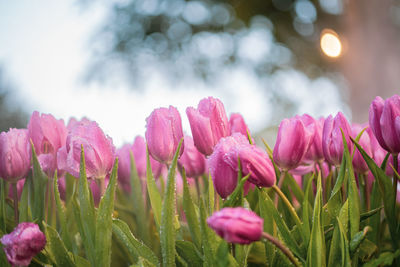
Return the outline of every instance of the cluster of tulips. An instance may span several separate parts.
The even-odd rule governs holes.
[[[398,154],[400,150],[400,96],[395,95],[385,100],[377,96],[370,106],[369,124],[350,124],[340,111],[337,115],[318,119],[306,114],[283,120],[279,126],[276,144],[272,150],[264,140],[264,147],[256,146],[242,115],[235,113],[228,119],[222,102],[212,97],[202,99],[197,108],[188,107],[186,111],[189,120],[192,136],[183,133],[180,113],[175,107],[155,109],[147,119],[145,138],[137,136],[132,144],[126,144],[117,150],[110,139],[95,122],[84,118],[79,121],[72,119],[66,124],[49,114],[33,113],[26,129],[11,129],[0,134],[0,234],[4,252],[0,254],[0,265],[25,266],[31,265],[78,266],[288,266],[356,266],[363,263],[369,266],[400,265],[400,213],[396,197],[400,200],[399,169]]]

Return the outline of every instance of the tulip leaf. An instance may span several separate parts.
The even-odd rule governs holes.
[[[379,239],[380,235],[380,231],[381,213],[377,212],[369,218],[369,225],[371,226],[372,230],[367,234],[367,238],[371,240],[373,243],[378,244]],[[382,201],[381,193],[379,189],[379,186],[377,180],[375,180],[372,185],[372,189],[370,197],[370,206],[371,210],[375,210],[381,205]]]
[[[304,194],[298,183],[295,180],[291,174],[287,172],[286,174],[285,183],[288,184],[294,195],[299,203],[302,203],[304,198]]]
[[[344,133],[342,130],[342,135],[344,147],[344,153],[346,157],[346,163],[349,176],[348,183],[348,192],[349,208],[350,230],[350,234],[351,240],[359,230],[360,226],[360,205],[359,190],[358,190],[355,177],[351,158]]]
[[[103,266],[105,267],[110,266],[111,259],[112,229],[112,215],[114,208],[114,204],[116,185],[117,180],[118,162],[118,158],[116,158],[114,164],[110,178],[109,183],[105,192],[101,199],[98,210],[96,226],[95,245],[95,258],[96,262],[95,266]]]
[[[331,199],[337,194],[338,194],[344,182],[346,172],[347,162],[347,158],[344,153],[342,159],[342,160],[337,178],[336,177],[336,182],[333,189],[331,193],[330,199]]]
[[[170,167],[169,169],[167,183],[163,201],[161,217],[160,234],[161,249],[162,253],[163,265],[165,267],[175,266],[175,240],[176,236],[174,224],[175,220],[176,202],[175,182],[175,178],[177,166],[177,161],[180,154],[180,150],[183,142],[183,137],[179,143]]]
[[[216,253],[216,262],[218,267],[229,267],[229,250],[227,242],[223,241],[221,241]]]
[[[257,187],[259,199],[259,206],[261,219],[262,217],[264,221],[264,232],[268,233],[272,235],[274,234],[274,230],[273,217],[266,204],[263,198],[262,192]],[[273,266],[272,265],[274,258],[275,253],[275,249],[274,245],[270,242],[265,240],[264,242],[265,248],[266,258],[268,265],[269,266]]]
[[[216,260],[214,256],[215,247],[217,244],[216,237],[215,239],[215,234],[211,232],[209,227],[207,226],[206,219],[206,212],[204,202],[202,198],[198,201],[200,201],[200,228],[202,239],[202,243],[204,258],[204,265],[207,266],[216,266]]]
[[[45,211],[44,206],[45,208],[45,198],[47,178],[42,170],[36,154],[34,146],[31,141],[32,158],[33,164],[33,174],[32,178],[33,186],[33,194],[30,199],[30,203],[32,207],[32,214],[33,220],[38,222],[39,226],[42,226],[42,222],[44,218]]]
[[[384,206],[384,212],[387,218],[390,233],[394,247],[397,248],[398,246],[397,224],[396,211],[396,207],[395,202],[396,196],[393,191],[392,183],[389,177],[385,173],[374,161],[354,139],[352,139],[357,148],[360,152],[368,166],[378,183],[381,195],[385,197],[382,197]]]
[[[208,185],[207,189],[208,193],[208,200],[209,214],[213,214],[214,212],[215,201],[219,201],[219,199],[215,200],[215,193],[214,186],[211,175],[210,173],[208,176]]]
[[[311,233],[310,240],[308,248],[307,259],[306,265],[309,266],[322,266],[320,267],[326,266],[325,251],[325,246],[324,233],[322,223],[322,217],[321,213],[322,209],[322,194],[321,179],[321,175],[319,172],[317,183],[317,192],[315,198],[313,214],[313,220]]]
[[[385,252],[381,253],[377,259],[372,260],[367,263],[362,266],[364,267],[376,267],[387,266],[392,265],[393,261],[400,256],[400,249],[393,252]]]
[[[83,145],[81,147],[80,171],[80,175],[78,189],[78,195],[80,215],[80,223],[82,227],[81,237],[83,238],[83,242],[87,256],[92,265],[95,266],[95,232],[96,228],[95,213],[91,192],[89,190],[87,178],[86,173],[86,166]]]
[[[265,191],[261,191],[262,197],[267,209],[271,214],[276,224],[282,238],[285,243],[293,253],[296,256],[303,262],[305,262],[299,246],[290,231],[288,227],[282,218],[275,206],[273,202]]]
[[[57,266],[76,266],[73,259],[72,254],[68,252],[68,251],[60,237],[58,233],[55,229],[43,222],[44,227],[45,229],[46,241],[46,249],[51,255]]]
[[[156,266],[160,266],[158,259],[151,249],[143,243],[134,237],[127,224],[121,220],[117,219],[113,219],[112,224],[112,230],[115,235],[124,245],[132,255],[137,254],[141,257],[145,259]]]
[[[54,175],[53,187],[54,193],[55,201],[57,212],[59,223],[61,227],[61,236],[64,243],[68,250],[71,251],[72,249],[71,241],[70,236],[71,233],[68,230],[67,223],[64,210],[61,203],[60,194],[58,188],[58,183],[57,170]]]
[[[161,217],[162,201],[160,193],[155,182],[154,175],[153,177],[151,166],[149,152],[147,147],[146,151],[147,165],[146,173],[147,179],[147,188],[151,205],[153,211],[154,217],[157,227],[160,227]]]
[[[22,192],[19,204],[19,219],[21,222],[25,222],[32,221],[30,208],[29,201],[29,182],[27,182],[27,179],[32,179],[30,178],[26,178]]]
[[[0,200],[0,228],[3,233],[7,232],[6,231],[6,205],[5,201],[6,195],[6,182],[5,180],[0,178]],[[27,186],[27,182],[26,184],[25,188]]]
[[[370,229],[370,227],[368,226],[364,228],[363,231],[356,233],[350,242],[349,247],[350,247],[350,251],[351,255],[353,255],[359,247],[361,243],[365,240],[367,233]]]
[[[191,236],[194,243],[198,249],[201,249],[201,245],[200,228],[198,223],[199,221],[197,214],[196,216],[196,211],[195,206],[191,197],[187,180],[185,172],[183,168],[182,172],[183,186],[183,207]]]
[[[347,236],[342,236],[342,232],[347,233],[349,214],[348,209],[349,209],[348,200],[346,200],[345,204],[344,204],[335,218],[334,225],[335,225],[330,246],[328,266],[346,266],[345,257],[346,259],[346,252],[345,248]],[[339,227],[339,223],[341,224]]]
[[[149,231],[149,227],[147,222],[148,218],[143,198],[143,195],[147,196],[147,192],[142,192],[142,185],[137,171],[135,162],[134,157],[132,151],[130,151],[130,164],[131,168],[130,177],[132,196],[132,200],[134,204],[136,218],[136,222],[138,229],[137,233],[138,233],[140,237],[146,245],[150,245],[151,243]]]
[[[310,231],[311,227],[310,226],[310,222],[311,206],[309,202],[308,197],[304,197],[303,199],[302,206],[302,217],[303,221],[302,223],[303,231],[305,235],[306,239],[304,240],[304,244],[308,244],[310,237]],[[309,179],[307,183],[305,192],[305,196],[308,196],[309,192],[310,192],[313,179]]]
[[[186,241],[176,241],[176,249],[179,256],[183,259],[184,259],[188,266],[198,267],[202,267],[203,265],[203,261],[196,248],[193,243]]]

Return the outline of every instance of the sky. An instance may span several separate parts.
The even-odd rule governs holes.
[[[89,12],[84,10],[73,1],[53,1],[49,0],[31,1],[26,0],[16,1],[0,0],[0,64],[5,67],[6,75],[16,87],[15,96],[20,99],[22,107],[29,113],[35,110],[44,113],[50,113],[67,122],[71,116],[79,119],[85,116],[98,122],[104,131],[113,138],[115,146],[119,146],[126,142],[132,142],[136,134],[144,135],[146,119],[154,108],[175,105],[181,113],[184,129],[189,133],[190,129],[185,112],[187,106],[196,106],[201,99],[211,95],[222,100],[228,113],[239,112],[243,115],[251,130],[258,131],[264,127],[273,114],[273,107],[265,101],[266,96],[263,90],[266,81],[245,68],[231,68],[226,70],[217,83],[219,90],[210,89],[203,83],[182,83],[173,88],[168,87],[162,77],[155,74],[142,85],[144,90],[131,90],[128,85],[122,82],[113,84],[83,83],[82,79],[90,58],[90,41],[95,31],[98,31],[102,21],[107,16],[107,7],[103,5],[92,6]],[[299,104],[299,112],[308,112],[314,115],[324,115],[343,109],[340,97],[334,84],[324,79],[311,81],[301,73],[294,71],[282,71],[271,78],[269,82],[278,82],[288,97],[297,97]],[[328,97],[328,104],[320,105],[309,103],[310,91],[313,95],[320,94],[320,98]]]

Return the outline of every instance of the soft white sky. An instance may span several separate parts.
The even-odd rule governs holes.
[[[92,8],[88,11],[83,11],[72,1],[53,1],[49,0],[31,1],[12,1],[0,0],[0,62],[5,68],[7,75],[19,91],[15,92],[22,101],[23,107],[29,112],[36,110],[45,113],[51,113],[58,118],[62,118],[67,122],[72,115],[78,119],[85,116],[98,122],[105,132],[113,138],[115,145],[119,146],[125,142],[132,142],[136,134],[143,135],[145,130],[145,119],[153,109],[162,106],[175,105],[181,113],[184,129],[189,130],[185,110],[187,106],[196,106],[201,98],[211,95],[219,98],[224,102],[228,113],[241,112],[253,131],[262,129],[266,122],[273,114],[273,110],[268,104],[262,90],[265,86],[265,81],[245,69],[228,69],[220,80],[220,90],[212,90],[201,83],[177,84],[178,90],[167,89],[162,78],[155,74],[144,86],[143,93],[128,89],[123,83],[101,88],[97,85],[87,85],[80,82],[90,56],[89,40],[106,14],[103,6]],[[306,88],[319,87],[313,90],[329,97],[329,105],[322,111],[319,105],[306,104],[300,105],[300,112],[309,112],[314,115],[326,115],[337,111],[342,106],[334,85],[323,81],[311,82],[304,76],[289,72],[279,74],[287,86],[283,85],[289,96],[294,94],[305,103],[311,103],[308,99],[310,92]]]

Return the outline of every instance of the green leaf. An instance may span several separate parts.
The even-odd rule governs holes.
[[[364,263],[364,267],[372,267],[385,266],[392,265],[393,261],[400,256],[400,250],[398,250],[394,253],[390,252],[384,252],[380,254],[378,258],[370,261],[365,264]]]
[[[216,260],[214,256],[214,248],[217,244],[215,237],[215,234],[211,233],[209,227],[207,226],[206,219],[206,212],[203,199],[200,199],[200,228],[202,240],[202,244],[204,257],[204,262],[205,266],[216,266]]]
[[[263,198],[262,192],[257,188],[259,195],[258,193],[259,199],[259,206],[261,219],[262,217],[264,221],[264,232],[268,233],[272,235],[274,234],[274,224],[273,217],[266,204]],[[275,251],[274,245],[270,242],[265,240],[264,244],[265,246],[266,259],[268,264],[268,266],[272,266],[274,257]]]
[[[33,186],[34,190],[32,198],[30,198],[30,202],[32,210],[32,214],[33,220],[38,222],[39,226],[42,226],[42,222],[44,218],[45,211],[44,206],[45,208],[45,197],[47,178],[43,172],[37,157],[33,143],[31,142],[32,155],[33,167],[33,178],[32,176]]]
[[[288,184],[291,189],[293,194],[296,198],[299,203],[302,203],[304,199],[304,194],[298,183],[294,180],[293,176],[289,173],[288,174],[287,172],[286,177],[284,182]]]
[[[5,180],[0,178],[0,218],[0,228],[4,234],[5,232],[6,234],[6,205],[5,201],[6,195],[6,182]]]
[[[58,188],[58,182],[57,171],[55,171],[54,178],[53,188],[54,192],[55,201],[57,212],[59,223],[61,227],[61,235],[63,242],[64,240],[65,245],[70,252],[72,249],[72,245],[70,237],[71,233],[68,230],[65,214],[64,209],[63,209]]]
[[[215,199],[214,200],[215,194],[214,186],[211,175],[210,173],[208,176],[208,185],[207,189],[208,193],[208,200],[209,214],[213,214],[214,213]],[[217,200],[218,202],[218,199]]]
[[[325,251],[325,246],[324,233],[322,225],[322,218],[321,214],[322,208],[322,197],[321,176],[319,172],[317,183],[317,192],[315,198],[314,208],[313,213],[313,221],[310,240],[307,256],[307,260],[306,265],[309,266],[322,266],[320,267],[326,266]]]
[[[357,233],[354,236],[350,242],[350,251],[351,255],[353,255],[359,247],[362,242],[363,242],[366,237],[367,232],[370,230],[370,227],[368,226],[364,228],[364,230]]]
[[[344,245],[346,245],[346,241],[347,237],[346,236],[342,237],[342,232],[347,233],[349,216],[348,208],[349,210],[348,199],[341,208],[335,220],[334,225],[335,225],[330,246],[329,257],[328,262],[328,266],[345,266],[346,251]],[[337,224],[340,222],[340,226]]]
[[[44,227],[45,229],[46,241],[46,250],[51,254],[51,258],[53,258],[57,266],[76,266],[73,259],[72,254],[69,253],[59,235],[55,229],[43,222]]]
[[[83,258],[77,255],[74,255],[75,263],[77,267],[85,267],[90,266],[89,260],[88,262],[85,258]]]
[[[177,161],[180,154],[180,150],[182,145],[183,137],[179,143],[170,167],[169,170],[167,182],[166,189],[163,201],[161,218],[160,237],[163,265],[164,267],[175,266],[175,236],[176,234],[174,225],[176,208],[175,191],[175,174],[177,166]]]
[[[382,213],[378,212],[376,214],[372,216],[369,220],[369,225],[371,226],[372,230],[367,234],[367,238],[371,240],[373,243],[378,244],[380,235],[380,230],[381,214]],[[380,193],[378,182],[375,180],[373,183],[370,198],[370,208],[373,210],[377,209],[381,204],[382,203],[381,192]]]
[[[130,151],[130,164],[131,168],[130,177],[131,182],[132,198],[134,204],[135,211],[137,228],[139,236],[145,244],[150,245],[151,243],[149,231],[148,218],[145,205],[143,198],[142,186],[137,170],[132,151]]]
[[[113,219],[112,224],[112,228],[113,232],[116,236],[125,246],[131,254],[136,254],[150,262],[156,266],[160,266],[159,262],[156,256],[150,248],[140,241],[135,238],[131,232],[128,225],[124,222],[118,219]]]
[[[111,258],[112,231],[112,215],[114,208],[115,191],[116,187],[118,166],[118,158],[116,158],[114,164],[108,185],[106,191],[102,197],[99,205],[96,224],[95,247],[95,258],[96,262],[95,266],[103,266],[105,267],[110,266]]]
[[[25,182],[24,185],[20,200],[19,205],[19,219],[21,222],[25,222],[32,221],[32,217],[29,202],[29,182]],[[31,179],[31,177],[27,177],[26,179]]]
[[[393,191],[392,182],[388,176],[385,173],[374,161],[362,148],[353,138],[352,140],[360,152],[368,166],[375,178],[378,182],[379,187],[382,197],[384,205],[384,211],[387,218],[390,233],[394,247],[396,248],[398,247],[397,224],[398,222],[396,216],[396,209],[395,202],[396,196]]]
[[[216,266],[221,267],[229,267],[229,248],[227,242],[223,241],[221,241],[216,253]]]
[[[161,217],[162,201],[161,196],[154,179],[152,172],[148,148],[146,149],[147,165],[146,175],[147,177],[147,188],[150,200],[151,206],[153,211],[154,217],[157,227],[160,227]]]
[[[80,221],[79,223],[82,227],[80,232],[87,256],[92,265],[95,266],[96,262],[94,252],[95,254],[95,235],[96,227],[95,212],[91,193],[89,190],[86,173],[86,168],[84,152],[83,145],[81,147],[80,176],[78,190],[78,195],[80,215]]]
[[[196,216],[196,211],[195,206],[191,197],[187,180],[185,170],[184,172],[184,168],[182,172],[183,186],[183,207],[185,214],[187,222],[192,239],[194,243],[198,249],[201,249],[201,240],[200,233],[199,220],[197,214]]]
[[[302,208],[302,214],[303,224],[302,223],[303,230],[304,234],[305,232],[306,240],[304,240],[304,244],[308,244],[310,237],[311,228],[310,226],[310,222],[311,206],[309,202],[308,197],[304,197],[303,199]],[[311,189],[311,187],[313,179],[309,179],[307,183],[305,192],[305,196],[308,196]]]
[[[202,267],[203,265],[203,261],[196,248],[193,243],[186,241],[176,241],[176,249],[179,256],[184,259],[187,264],[192,267]]]
[[[360,259],[364,262],[369,261],[373,254],[377,252],[378,249],[376,245],[372,242],[367,239],[363,239],[365,240],[361,243],[359,251],[359,255]]]
[[[264,203],[266,205],[266,209],[270,212],[276,224],[282,238],[284,242],[293,253],[296,256],[303,262],[305,262],[299,246],[295,240],[289,229],[279,213],[274,205],[274,204],[268,195],[263,189],[261,192]]]
[[[346,172],[347,163],[347,159],[344,152],[342,159],[342,160],[337,178],[336,177],[336,182],[333,189],[331,193],[331,197],[330,198],[334,197],[335,194],[338,194],[343,184]]]

